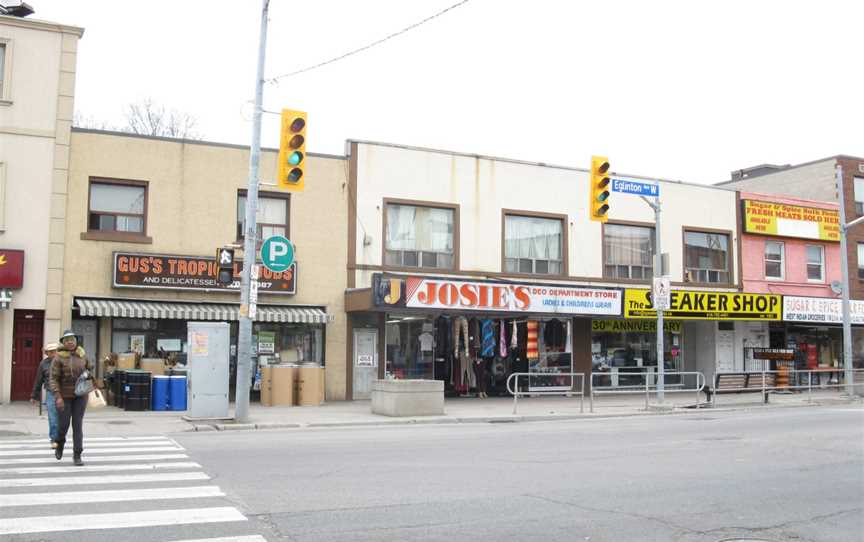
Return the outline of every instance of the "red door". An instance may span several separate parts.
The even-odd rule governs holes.
[[[42,358],[44,311],[15,310],[14,315],[12,362],[12,377],[11,400],[26,400],[30,397],[35,379],[38,366]]]

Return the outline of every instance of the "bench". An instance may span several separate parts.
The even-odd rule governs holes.
[[[776,386],[776,373],[748,372],[741,373],[717,373],[715,377],[713,390],[711,390],[711,397],[712,405],[716,403],[716,395],[722,393],[737,393],[764,392],[763,400],[764,404],[768,402],[768,395]]]

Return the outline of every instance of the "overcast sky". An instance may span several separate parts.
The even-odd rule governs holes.
[[[591,154],[609,155],[613,171],[703,183],[727,180],[730,171],[762,163],[801,163],[838,154],[864,155],[864,64],[864,2],[735,1],[719,2],[667,1],[473,0],[420,27],[363,53],[265,88],[265,110],[276,111],[287,107],[309,111],[308,151],[343,155],[345,139],[365,139],[588,168]],[[83,26],[86,30],[79,46],[76,111],[119,125],[125,104],[148,98],[194,115],[206,140],[249,144],[260,11],[260,0],[183,0],[142,2],[130,0],[28,0],[37,13],[30,17]],[[372,42],[440,11],[459,0],[272,0],[266,66],[267,78],[299,69]],[[262,141],[267,147],[278,144],[278,116],[265,114]]]

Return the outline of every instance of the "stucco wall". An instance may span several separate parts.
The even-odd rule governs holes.
[[[237,193],[247,186],[249,150],[233,146],[138,137],[121,134],[73,131],[67,232],[66,237],[70,262],[64,281],[64,318],[69,322],[74,296],[86,295],[173,300],[239,302],[239,295],[199,292],[116,289],[111,287],[112,252],[123,251],[211,257],[218,246],[236,242]],[[295,244],[298,267],[297,295],[291,296],[260,295],[259,303],[322,305],[336,320],[326,328],[326,382],[328,399],[345,399],[345,319],[343,297],[346,280],[347,243],[344,233],[347,229],[346,163],[344,159],[311,155],[308,159],[305,192],[291,195],[289,236]],[[90,176],[148,181],[148,212],[146,232],[153,239],[151,244],[82,240],[81,235],[87,228],[88,189]],[[273,182],[277,154],[269,149],[262,155],[261,176],[263,182]]]

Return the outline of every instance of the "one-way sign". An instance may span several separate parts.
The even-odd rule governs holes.
[[[656,183],[644,182],[621,179],[612,179],[612,191],[629,194],[652,197],[659,197],[659,185]]]

